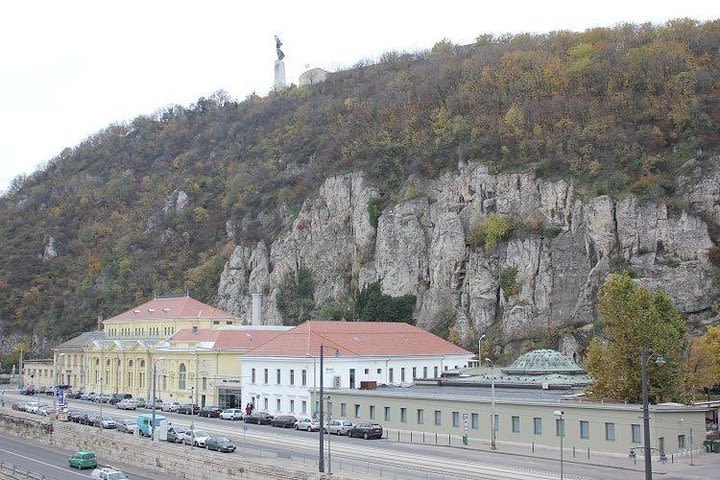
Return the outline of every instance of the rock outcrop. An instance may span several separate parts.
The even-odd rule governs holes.
[[[493,330],[499,342],[508,345],[552,328],[579,327],[595,322],[597,291],[611,272],[626,268],[644,285],[664,288],[686,314],[708,313],[719,298],[718,286],[713,283],[714,268],[706,256],[713,244],[706,221],[716,226],[720,215],[718,183],[710,185],[705,181],[682,185],[691,208],[702,216],[685,211],[670,215],[665,204],[641,203],[633,197],[615,200],[607,196],[585,199],[576,194],[572,182],[542,180],[527,174],[493,174],[481,164],[460,164],[459,171],[419,185],[422,194],[388,207],[380,216],[376,229],[369,223],[368,202],[380,194],[359,172],[328,179],[313,202],[307,201],[290,229],[269,245],[237,246],[221,277],[218,291],[219,306],[250,320],[251,293],[263,293],[264,323],[282,323],[274,303],[282,276],[303,266],[313,273],[316,304],[344,299],[367,284],[379,280],[383,293],[394,296],[416,294],[415,317],[419,326],[429,329],[437,327],[442,312],[451,312],[462,340],[469,343],[479,335]],[[513,222],[515,231],[490,252],[468,245],[467,236],[475,223],[491,214],[499,214]],[[502,288],[500,279],[504,272],[514,273],[513,288]],[[577,343],[566,336],[562,338],[563,349],[572,350]]]

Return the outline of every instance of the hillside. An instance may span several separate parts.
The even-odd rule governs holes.
[[[364,249],[347,257],[351,267],[313,275],[316,286],[331,275],[349,274],[346,288],[313,293],[315,314],[328,299],[339,304],[352,302],[363,285],[379,280],[384,293],[423,295],[416,287],[390,287],[391,270],[361,277],[361,266],[376,261],[375,226],[383,226],[382,211],[422,197],[435,204],[438,196],[429,191],[480,162],[497,184],[537,177],[538,185],[569,185],[573,194],[566,198],[589,205],[604,197],[614,211],[623,199],[666,211],[652,218],[690,218],[700,237],[690,258],[704,262],[701,271],[710,279],[718,267],[698,258],[718,244],[719,219],[712,189],[703,198],[702,180],[715,176],[720,135],[720,21],[677,20],[661,26],[629,25],[585,31],[478,38],[476,44],[460,47],[441,41],[431,51],[412,54],[386,53],[379,62],[336,73],[321,84],[232,101],[222,91],[187,108],[176,106],[122,125],[113,125],[49,161],[46,167],[27,178],[19,178],[0,202],[0,323],[5,334],[22,332],[40,345],[43,339],[60,339],[93,326],[98,315],[110,316],[158,294],[188,291],[197,299],[242,310],[239,289],[231,299],[220,277],[237,246],[252,251],[290,236],[328,178],[361,173],[366,203],[354,209],[369,213]],[[559,218],[554,211],[526,234],[543,243],[571,230],[570,214]],[[478,249],[466,239],[475,222],[495,211],[483,208],[462,220],[464,260]],[[488,319],[465,321],[463,341],[504,315],[495,309]],[[607,269],[626,267],[616,225],[606,249],[617,259]],[[717,283],[706,282],[694,294],[710,305],[717,301]],[[510,208],[505,214],[520,231],[534,211]],[[415,317],[431,329],[438,325],[426,319],[438,312],[423,312],[422,301],[415,305]],[[283,280],[280,269],[263,289],[270,294]],[[284,261],[268,252],[268,274]],[[498,282],[503,266],[487,270]],[[492,261],[493,252],[479,253],[479,261]],[[641,223],[649,212],[641,209],[636,216]],[[311,267],[296,258],[294,268]],[[672,258],[664,268],[677,268]]]

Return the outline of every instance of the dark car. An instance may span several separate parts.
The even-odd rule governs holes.
[[[199,411],[198,415],[202,417],[214,418],[218,418],[222,410],[218,407],[216,406],[206,406]]]
[[[189,429],[186,427],[173,425],[168,427],[167,432],[167,441],[174,443],[181,443],[184,436],[184,432]]]
[[[219,452],[224,452],[228,453],[236,451],[236,445],[226,437],[212,437],[205,441],[206,449],[211,450],[215,450]]]
[[[376,423],[358,423],[353,427],[348,430],[348,437],[361,437],[365,439],[376,438],[382,438],[383,433],[383,429],[381,425]]]
[[[114,405],[126,398],[132,398],[132,395],[128,393],[117,393],[119,394],[115,394],[109,399],[108,403]]]
[[[69,411],[67,415],[67,418],[69,422],[79,423],[83,415],[83,413],[78,411]]]
[[[244,419],[246,423],[252,423],[260,425],[264,424],[269,425],[272,421],[274,417],[270,414],[266,412],[253,412],[252,414],[246,415]]]
[[[79,423],[86,425],[95,426],[98,421],[99,423],[99,415],[92,413],[85,413],[81,418]]]
[[[121,432],[133,434],[138,430],[138,426],[135,420],[129,419],[120,419],[116,421],[116,427],[118,432]]]
[[[26,385],[28,386],[22,388],[19,392],[23,395],[33,395],[36,393],[33,385]]]
[[[297,418],[293,416],[289,415],[279,415],[271,420],[270,424],[275,427],[289,428],[293,428],[297,422]]]
[[[182,404],[176,411],[176,413],[190,415],[194,415],[199,413],[200,409],[198,405],[194,404]]]

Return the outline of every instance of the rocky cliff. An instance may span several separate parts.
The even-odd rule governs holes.
[[[385,209],[374,228],[368,214],[368,202],[380,193],[360,172],[327,179],[314,202],[306,202],[288,230],[268,246],[262,242],[254,246],[238,245],[223,271],[218,288],[219,306],[250,320],[251,293],[263,292],[264,323],[283,323],[276,306],[277,287],[286,272],[305,266],[314,274],[316,304],[345,298],[369,283],[380,281],[383,293],[395,296],[410,294],[418,296],[414,315],[419,326],[432,330],[449,316],[462,341],[469,345],[482,334],[492,335],[493,341],[509,349],[552,328],[566,333],[559,346],[569,352],[579,348],[577,338],[568,333],[594,323],[597,291],[610,272],[626,268],[643,284],[664,288],[694,323],[717,321],[718,277],[706,254],[713,245],[709,231],[720,223],[720,168],[712,177],[680,179],[685,208],[670,212],[665,204],[643,203],[633,197],[615,199],[605,196],[584,199],[567,180],[545,181],[528,174],[494,174],[479,164],[460,164],[458,170],[431,181],[413,179],[413,195]],[[492,214],[501,215],[514,223],[513,233],[491,250],[471,245],[466,238],[476,222]],[[508,271],[513,288],[503,288],[500,278]]]

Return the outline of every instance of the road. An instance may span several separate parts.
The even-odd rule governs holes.
[[[519,449],[495,452],[434,445],[396,443],[391,441],[352,439],[333,435],[330,439],[332,463],[325,465],[347,476],[383,478],[440,480],[473,479],[484,480],[557,479],[559,475],[559,459],[524,455]],[[195,428],[227,436],[238,443],[238,454],[256,461],[266,458],[280,458],[294,464],[302,463],[311,468],[317,464],[318,434],[266,426],[247,425],[247,431],[243,431],[245,423],[195,417],[162,412],[173,424],[189,426],[192,421]],[[604,461],[600,458],[595,462],[577,462],[567,458],[564,466],[565,478],[575,480],[598,479],[639,480],[644,478],[642,471],[625,460]],[[100,404],[70,399],[70,409],[91,412],[99,412]],[[136,418],[137,412],[119,410],[104,403],[103,412],[118,418]],[[5,400],[27,400],[27,397],[8,393]],[[705,478],[679,475],[671,478]],[[50,398],[40,395],[36,399]]]
[[[46,477],[59,480],[88,479],[92,468],[82,471],[68,466],[68,459],[73,452],[65,449],[41,445],[16,437],[11,437],[0,433],[0,461],[14,465]],[[171,479],[172,477],[165,476],[135,467],[122,464],[115,463],[114,466],[121,469],[133,479],[148,480]],[[106,460],[101,458],[100,461]]]

